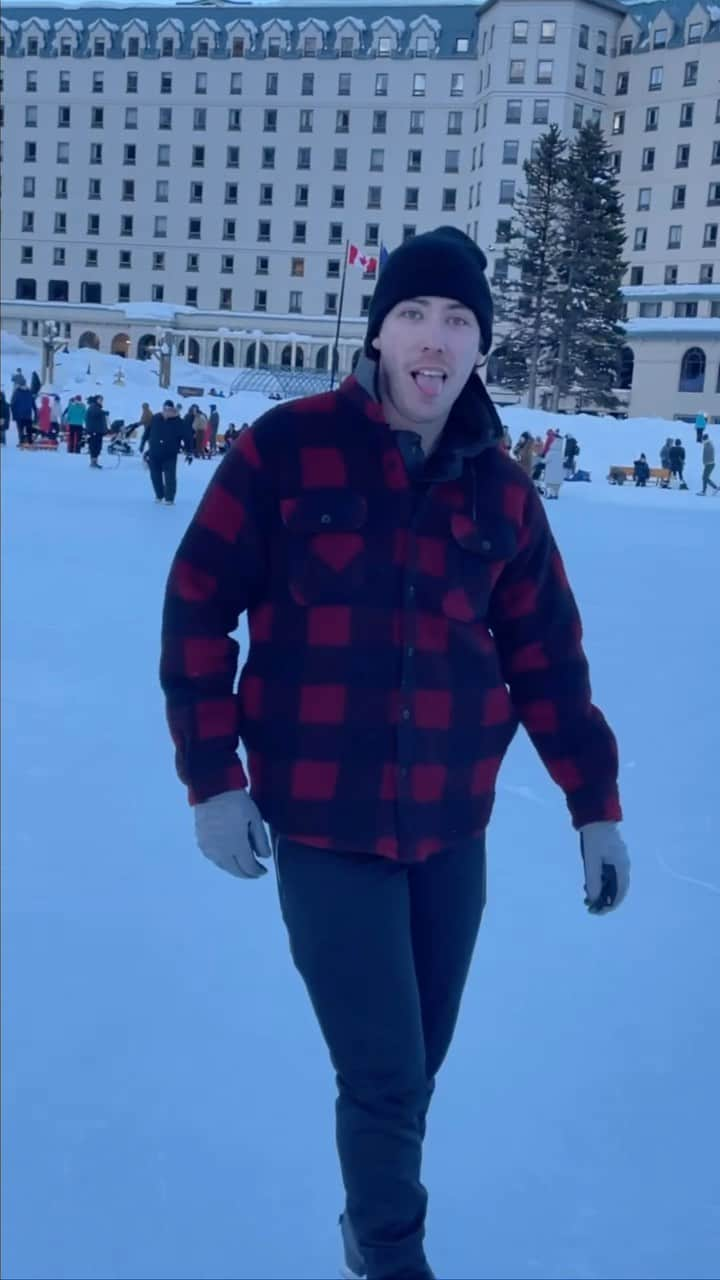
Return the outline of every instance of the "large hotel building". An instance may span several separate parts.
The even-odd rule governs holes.
[[[607,135],[624,197],[627,232],[626,339],[617,390],[629,413],[720,420],[720,5],[689,0],[624,4],[616,0],[490,0],[486,4],[262,5],[239,3],[64,7],[8,4],[2,14],[3,326],[34,341],[50,318],[70,340],[120,354],[142,354],[160,331],[171,330],[187,358],[222,365],[327,370],[335,335],[346,244],[367,264],[348,267],[341,332],[340,371],[350,369],[360,347],[380,249],[438,224],[452,223],[467,231],[487,252],[491,277],[500,285],[507,270],[505,244],[516,192],[535,139],[554,121],[568,137],[587,119],[597,119]],[[495,380],[499,362],[490,358],[487,381],[498,401],[512,399]]]

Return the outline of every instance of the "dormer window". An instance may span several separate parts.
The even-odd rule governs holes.
[[[208,57],[210,51],[209,40],[206,38],[199,38],[197,42],[197,48],[196,52],[198,57]]]
[[[633,37],[630,35],[626,35],[621,37],[619,45],[619,51],[620,55],[628,55],[632,53],[633,43]]]
[[[378,37],[377,50],[379,56],[391,56],[393,43],[391,37],[387,36]]]
[[[231,54],[234,57],[243,57],[245,50],[245,41],[243,37],[233,37],[232,41]]]
[[[662,27],[660,28],[656,28],[653,35],[653,48],[665,48],[667,44],[668,32],[668,27]]]
[[[469,53],[470,43],[469,37],[457,37],[455,41],[455,53]]]
[[[303,55],[306,57],[315,57],[317,52],[317,38],[310,36],[304,38],[303,45]]]
[[[174,54],[174,41],[173,37],[163,37],[161,43],[161,56],[166,57],[172,57]]]
[[[59,50],[61,56],[71,56],[73,51],[72,40],[69,38],[61,38]]]
[[[140,53],[140,42],[139,37],[133,36],[128,38],[127,50],[128,56],[137,57]]]
[[[355,42],[353,36],[342,36],[340,43],[340,57],[352,57],[354,52]]]
[[[39,41],[37,37],[28,37],[27,42],[26,51],[28,56],[37,56],[39,52]]]
[[[415,42],[415,52],[416,56],[428,56],[430,43],[428,36],[417,36]]]
[[[98,37],[96,37],[93,42],[93,56],[105,56],[105,39]]]
[[[704,32],[703,24],[700,22],[689,23],[688,29],[687,42],[690,43],[698,43],[702,41]]]
[[[281,39],[277,36],[268,38],[267,52],[269,57],[279,57],[281,52]]]

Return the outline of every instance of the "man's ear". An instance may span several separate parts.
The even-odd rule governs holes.
[[[380,346],[379,337],[376,337],[371,340],[371,345],[375,350],[380,351]]]

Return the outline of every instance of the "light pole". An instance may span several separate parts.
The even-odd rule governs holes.
[[[155,344],[152,350],[152,355],[158,362],[159,387],[170,388],[171,382],[173,343],[173,335],[167,332],[161,335],[159,330],[156,334]]]
[[[43,326],[42,343],[42,380],[43,384],[54,382],[54,376],[55,356],[57,351],[67,346],[67,340],[61,337],[59,323],[51,321],[45,321]]]

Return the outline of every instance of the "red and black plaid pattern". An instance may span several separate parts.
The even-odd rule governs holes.
[[[416,861],[484,830],[490,818],[498,769],[519,722],[524,724],[552,777],[565,792],[575,826],[619,816],[616,741],[591,697],[579,615],[540,501],[519,467],[498,448],[457,448],[433,483],[411,483],[396,439],[376,403],[352,377],[338,391],[275,408],[241,438],[219,467],[180,545],[170,573],[164,609],[161,674],[180,777],[189,786],[191,804],[248,783],[236,753],[240,739],[246,748],[252,793],[267,823],[284,835],[310,844]],[[246,611],[250,643],[236,691],[238,645],[230,636]]]

